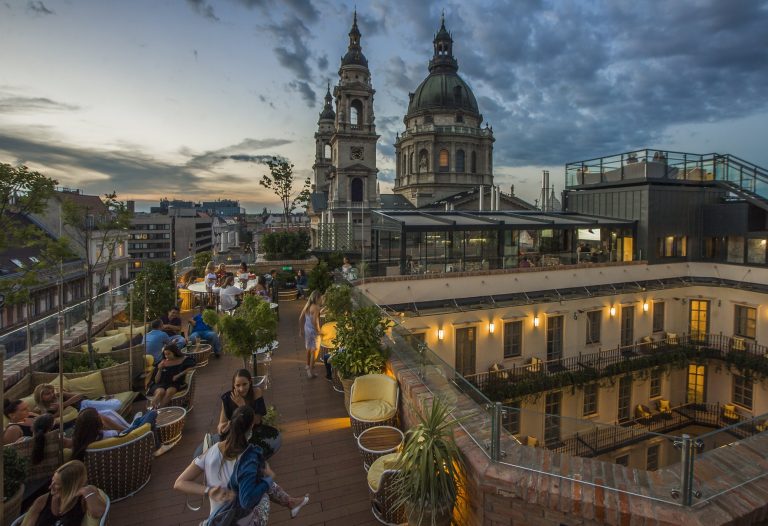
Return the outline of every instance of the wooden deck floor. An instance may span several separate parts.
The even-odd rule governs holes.
[[[269,525],[289,524],[293,526],[327,525],[378,525],[371,513],[364,470],[343,404],[343,396],[332,390],[319,365],[316,370],[318,377],[310,380],[305,375],[303,342],[298,335],[297,323],[302,301],[289,301],[280,303],[279,350],[274,354],[271,372],[272,383],[265,395],[267,403],[275,405],[279,413],[283,446],[269,462],[277,475],[276,481],[293,496],[310,493],[310,501],[295,519],[291,519],[288,510],[273,504]],[[185,496],[172,489],[173,482],[190,461],[205,432],[215,430],[220,408],[219,395],[230,388],[232,375],[239,366],[239,360],[226,356],[219,360],[212,360],[199,374],[194,409],[188,416],[182,441],[172,450],[154,461],[151,481],[135,496],[114,504],[109,517],[110,526],[152,525],[183,526],[196,525],[207,516],[207,502],[199,513],[190,511],[185,507]],[[200,498],[193,498],[193,503],[199,505]]]

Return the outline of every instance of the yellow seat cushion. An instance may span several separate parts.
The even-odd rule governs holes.
[[[65,390],[75,393],[82,394],[91,400],[107,394],[100,370],[93,373],[82,377],[71,379],[65,379],[64,386]]]
[[[124,408],[128,402],[133,400],[136,395],[136,393],[132,391],[123,392],[117,393],[113,395],[114,398],[119,400]]]
[[[365,401],[355,402],[350,404],[350,415],[358,420],[369,421],[382,421],[394,417],[396,413],[396,408],[389,403],[383,400],[363,400]]]
[[[140,334],[144,334],[145,329],[144,325],[137,325],[139,326],[134,325],[133,330],[133,335]],[[125,326],[117,328],[122,334],[128,335],[130,332],[130,326]]]
[[[398,461],[399,453],[391,453],[376,459],[370,467],[367,476],[368,484],[371,490],[375,492],[378,491],[381,478],[384,471],[394,469]]]
[[[91,443],[87,449],[92,450],[104,449],[125,444],[141,436],[147,432],[151,431],[151,425],[147,423],[132,431],[125,436],[109,438]]]
[[[397,392],[398,388],[397,381],[386,375],[382,374],[370,374],[356,378],[353,385],[351,395],[350,402],[354,403],[367,400],[382,400],[386,402],[391,406],[395,406],[397,401]]]
[[[128,342],[128,337],[127,333],[120,332],[119,334],[97,338],[91,342],[94,349],[94,352],[99,353],[109,352],[113,348]],[[81,352],[88,352],[88,343],[81,345]]]
[[[738,415],[736,411],[736,406],[733,404],[724,404],[723,407],[723,416],[727,418],[736,419],[738,418]]]
[[[113,336],[119,334],[121,334],[121,331],[118,329],[114,329],[112,330],[106,330],[105,333],[106,336]]]
[[[668,413],[672,411],[671,410],[670,401],[662,399],[658,401],[659,407],[659,411],[664,413]]]

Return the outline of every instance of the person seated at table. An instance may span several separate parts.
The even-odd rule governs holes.
[[[183,347],[186,343],[182,329],[182,321],[180,315],[180,311],[178,306],[172,306],[166,315],[162,316],[161,319],[163,326],[162,330],[170,337],[172,342],[176,343],[178,346]]]
[[[193,324],[190,330],[189,341],[192,345],[196,340],[201,339],[210,342],[215,356],[216,358],[220,358],[221,352],[221,345],[219,336],[203,319],[203,313],[205,309],[214,310],[213,306],[204,306],[200,305],[198,312],[192,319]]]
[[[239,288],[234,285],[234,276],[230,274],[225,279],[221,287],[214,287],[214,293],[219,294],[219,302],[222,310],[227,311],[233,310],[239,306],[242,299],[243,289]]]
[[[298,292],[297,299],[302,298],[306,296],[306,291],[308,288],[308,277],[303,269],[298,269],[296,276],[296,287]]]
[[[83,460],[86,450],[93,442],[125,435],[145,424],[149,423],[154,431],[158,413],[154,410],[148,410],[145,414],[138,413],[130,424],[124,420],[122,424],[109,427],[105,426],[105,420],[95,408],[86,408],[80,412],[75,423],[72,439],[72,459]]]
[[[96,520],[100,519],[106,511],[106,502],[96,487],[87,484],[87,471],[85,465],[80,460],[72,460],[62,465],[54,472],[48,493],[37,497],[24,518],[21,526],[80,525],[86,516]]]
[[[240,283],[242,289],[244,290],[247,288],[247,284],[250,276],[246,263],[242,262],[240,265],[237,276]]]
[[[265,299],[269,299],[269,295],[266,278],[262,275],[258,275],[256,284],[248,290],[249,293],[257,295]]]
[[[347,275],[352,269],[353,268],[349,258],[345,256],[343,259],[343,263],[341,267],[341,270],[344,275]]]
[[[155,373],[153,377],[153,385],[151,385],[149,390],[153,399],[152,408],[158,409],[168,405],[175,394],[186,387],[185,381],[186,371],[196,365],[194,358],[183,354],[179,348],[173,343],[170,343],[164,347],[163,352],[164,357],[155,367]]]
[[[204,281],[207,289],[210,290],[216,285],[216,271],[214,262],[210,261],[206,266],[204,273],[205,277],[204,276]]]
[[[3,444],[10,444],[15,442],[22,438],[33,436],[32,426],[35,419],[39,415],[31,412],[28,403],[22,400],[10,400],[6,398],[4,401],[4,414],[10,422],[5,430],[3,434]]]
[[[273,269],[270,272],[270,278],[268,281],[268,290],[272,303],[277,303],[278,299],[279,281],[277,275],[277,270]]]
[[[216,271],[216,285],[221,286],[228,274],[225,263],[221,263],[218,267]]]
[[[150,325],[151,331],[146,334],[145,339],[145,354],[152,356],[156,365],[162,358],[162,351],[165,345],[171,342],[171,339],[166,332],[162,330],[163,324],[162,319],[157,319],[152,321]]]
[[[240,369],[233,375],[232,389],[221,395],[222,405],[217,430],[222,440],[228,435],[233,414],[238,407],[247,406],[254,410],[255,416],[255,422],[250,442],[262,448],[267,459],[275,452],[274,447],[277,441],[279,433],[277,429],[262,423],[263,418],[268,413],[261,389],[253,385],[253,379],[251,373],[246,369]]]

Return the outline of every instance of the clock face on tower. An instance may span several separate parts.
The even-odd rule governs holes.
[[[364,156],[364,148],[360,146],[352,146],[351,148],[350,155],[350,159],[353,160],[363,160]]]

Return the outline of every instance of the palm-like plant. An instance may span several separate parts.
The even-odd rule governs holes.
[[[407,431],[403,449],[395,467],[398,471],[394,484],[396,495],[395,506],[406,506],[410,525],[449,523],[453,508],[458,496],[463,490],[463,477],[464,465],[460,450],[454,439],[453,430],[458,421],[450,418],[450,407],[439,398],[434,398],[430,407],[416,412],[419,423]]]

